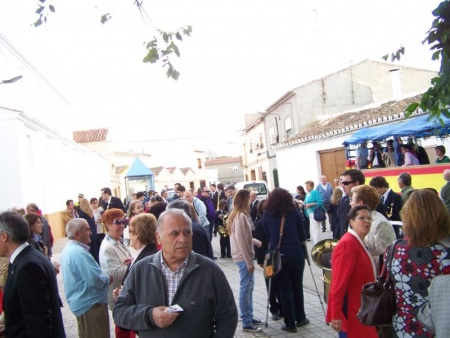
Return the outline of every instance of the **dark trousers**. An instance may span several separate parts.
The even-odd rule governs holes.
[[[231,257],[231,253],[230,238],[229,236],[225,237],[220,236],[220,243],[221,257],[227,257],[225,256]]]
[[[304,309],[303,282],[303,275],[305,264],[305,259],[303,258],[282,256],[282,268],[278,275],[275,277],[281,302],[281,306],[284,314],[284,322],[288,328],[295,328],[297,323],[303,321],[306,317]]]
[[[310,222],[309,218],[305,216],[306,217],[302,217],[303,223],[304,228],[306,237],[308,239],[310,239]]]
[[[278,291],[276,280],[276,278],[272,278],[271,285],[271,287],[269,297],[269,308],[271,313],[273,314],[278,313],[279,315],[284,317],[279,298]],[[269,278],[265,279],[266,287],[269,293]]]

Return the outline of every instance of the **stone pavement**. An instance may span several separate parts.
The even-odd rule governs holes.
[[[248,333],[242,331],[242,323],[239,319],[238,327],[234,336],[238,338],[263,337],[297,337],[312,338],[337,337],[337,333],[325,324],[324,315],[313,280],[312,275],[314,276],[323,302],[323,282],[317,278],[322,275],[322,271],[311,260],[311,267],[313,272],[312,274],[307,263],[305,266],[304,277],[304,287],[305,309],[306,314],[311,323],[299,329],[297,333],[287,333],[281,330],[281,326],[284,324],[283,320],[273,321],[269,313],[268,327],[262,326],[263,331],[259,333]],[[255,269],[255,286],[253,294],[254,310],[254,316],[259,319],[265,321],[267,304],[267,295],[262,270],[259,266]],[[65,298],[62,280],[62,272],[58,276],[59,290],[64,306],[62,309],[67,338],[74,338],[78,337],[77,324],[76,319],[69,309]],[[234,293],[237,306],[239,297],[239,275],[237,267],[231,259],[223,259],[217,258],[217,262],[224,272]],[[53,260],[58,260],[60,253],[67,242],[67,237],[56,242],[53,249]],[[220,253],[219,237],[214,237],[212,242],[215,255],[219,257]],[[331,238],[331,232],[321,233],[322,239]],[[111,337],[114,337],[114,326],[111,315]],[[312,246],[311,242],[308,242],[308,249],[311,250]],[[327,304],[323,303],[325,308]]]

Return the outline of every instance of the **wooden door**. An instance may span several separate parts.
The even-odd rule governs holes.
[[[337,177],[346,170],[346,162],[345,149],[344,147],[338,148],[330,150],[319,152],[320,156],[321,170],[323,176],[324,174],[327,178],[327,181],[333,185],[333,179]]]

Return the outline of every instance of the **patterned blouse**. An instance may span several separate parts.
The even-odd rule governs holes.
[[[395,284],[395,288],[397,304],[397,310],[393,318],[393,326],[397,337],[433,337],[433,334],[426,330],[417,318],[417,314],[420,307],[428,301],[428,288],[434,276],[442,274],[450,274],[450,249],[440,243],[427,247],[412,247],[407,244],[407,240],[402,240],[396,246],[391,268],[392,274]]]

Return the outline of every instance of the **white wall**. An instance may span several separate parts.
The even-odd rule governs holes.
[[[280,187],[288,190],[293,193],[295,192],[298,185],[304,185],[305,180],[312,180],[317,183],[321,175],[320,168],[320,160],[319,151],[337,148],[342,146],[343,141],[348,138],[350,134],[347,135],[306,143],[299,145],[277,150],[277,166],[278,170]]]
[[[86,198],[99,197],[101,188],[109,185],[110,180],[108,159],[97,154],[89,151],[75,143],[61,138],[21,118],[18,113],[0,109],[1,116],[0,123],[0,133],[1,137],[0,150],[4,157],[0,169],[0,185],[2,189],[0,196],[0,210],[4,210],[14,207],[25,207],[27,203],[34,202],[46,213],[51,213],[65,209],[65,200],[70,199],[77,200],[77,195],[82,192]]]

